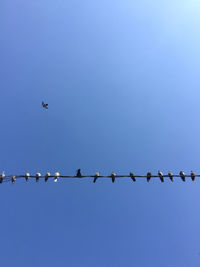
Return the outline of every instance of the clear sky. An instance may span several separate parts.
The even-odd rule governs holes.
[[[179,170],[200,172],[199,156],[200,152],[200,125],[199,121],[200,105],[200,2],[196,0],[175,0],[171,1],[149,0],[134,1],[128,0],[55,0],[0,0],[0,11],[0,169],[7,174],[23,174],[27,171],[34,175],[39,170],[43,175],[48,171],[74,175],[77,168],[81,168],[84,175],[100,171],[103,176],[113,171],[123,174],[132,171],[137,174],[144,174],[148,171],[155,173],[160,169],[165,173],[170,170],[176,174]],[[73,267],[161,267],[200,267],[200,180],[193,183],[189,178],[185,184],[179,179],[172,183],[167,179],[163,185],[157,180],[153,180],[148,183],[143,179],[133,183],[131,179],[117,180],[113,185],[110,180],[98,180],[95,185],[88,179],[83,180],[61,180],[57,183],[18,180],[15,185],[7,183],[0,185],[0,214],[1,218],[0,237],[0,265],[4,267],[42,267],[46,266]],[[42,110],[41,100],[49,103],[49,110]]]

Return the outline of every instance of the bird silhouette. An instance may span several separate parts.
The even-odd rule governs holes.
[[[28,171],[25,175],[25,179],[27,183],[28,182],[30,175],[30,173]]]
[[[44,109],[48,109],[48,104],[45,104],[42,100],[42,105]]]
[[[16,175],[13,175],[12,178],[11,182],[13,183],[11,184],[14,184],[16,180]]]
[[[60,175],[59,172],[56,172],[54,175],[54,182],[57,182]]]
[[[97,171],[94,176],[93,184],[94,183],[95,183],[98,178],[100,175],[99,171],[98,173]]]
[[[45,176],[45,182],[47,182],[49,177],[50,177],[50,173],[48,171]]]
[[[169,171],[168,174],[168,175],[170,179],[172,183],[173,181],[173,173]]]
[[[160,179],[161,182],[164,182],[163,173],[160,171],[158,171],[158,175]]]
[[[0,176],[0,183],[2,183],[4,178],[5,178],[5,175],[4,170]]]
[[[115,181],[116,175],[117,174],[113,172],[111,173],[112,183],[116,182]]]
[[[191,178],[194,183],[195,180],[195,174],[192,170],[191,172]]]
[[[133,182],[137,181],[136,180],[135,176],[134,176],[133,172],[130,172],[130,176]]]
[[[152,174],[151,172],[147,172],[147,182],[149,182],[151,178]]]
[[[81,170],[82,169],[78,169],[76,173],[77,178],[78,177],[82,177]]]
[[[185,182],[185,173],[182,171],[181,170],[179,174],[183,182]]]
[[[39,173],[36,173],[36,182],[39,182],[39,178],[41,177],[41,173],[37,172]]]

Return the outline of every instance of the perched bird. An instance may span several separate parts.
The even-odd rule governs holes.
[[[82,169],[78,169],[76,173],[77,178],[78,177],[82,177],[81,170]]]
[[[149,182],[151,178],[152,174],[151,172],[147,172],[147,182]]]
[[[48,104],[45,104],[42,100],[42,104],[43,108],[48,109]]]
[[[179,174],[183,182],[185,182],[185,173],[182,171],[181,170]]]
[[[129,174],[133,182],[136,182],[136,179],[133,173],[131,171],[130,174]]]
[[[47,182],[49,177],[50,177],[50,172],[47,172],[45,176],[45,182]]]
[[[16,180],[16,176],[14,174],[12,177],[11,183],[12,181],[12,184],[14,184]]]
[[[173,181],[173,173],[169,171],[168,174],[168,175],[170,179],[172,183]]]
[[[112,172],[111,174],[112,182],[114,183],[115,182],[116,174],[117,173]]]
[[[191,178],[194,183],[195,180],[195,174],[192,170],[191,172]]]
[[[30,175],[28,172],[25,174],[25,178],[26,182],[28,182]]]
[[[158,171],[158,175],[162,183],[163,181],[164,183],[164,179],[163,174],[161,171]]]
[[[5,178],[5,175],[4,170],[0,176],[0,183],[2,183],[4,178]]]
[[[41,175],[38,171],[36,174],[36,182],[39,182],[39,177],[40,179]]]
[[[99,171],[98,173],[97,171],[94,176],[93,184],[94,183],[95,183],[98,178],[100,175]]]
[[[60,175],[59,172],[56,172],[54,175],[54,182],[57,182]]]

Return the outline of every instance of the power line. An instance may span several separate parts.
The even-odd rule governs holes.
[[[38,171],[35,175],[30,175],[30,173],[25,173],[25,175],[5,175],[4,171],[0,176],[0,183],[9,182],[15,183],[17,179],[23,179],[23,177],[27,183],[30,179],[35,179],[36,182],[39,182],[40,179],[43,179],[46,183],[49,179],[53,179],[55,183],[56,182],[60,179],[76,179],[93,178],[93,181],[95,184],[98,179],[106,178],[109,179],[114,183],[116,179],[121,178],[130,178],[134,183],[138,179],[146,178],[146,181],[149,182],[153,178],[159,178],[159,180],[163,183],[165,179],[166,178],[170,179],[171,182],[173,182],[175,177],[176,178],[180,178],[184,183],[186,180],[186,178],[190,178],[194,182],[196,177],[200,177],[200,174],[195,174],[192,170],[190,174],[186,174],[182,171],[181,170],[179,174],[173,174],[172,172],[168,172],[168,174],[164,174],[160,171],[155,175],[148,171],[146,175],[136,175],[132,172],[131,172],[127,175],[128,174],[122,175],[118,175],[114,172],[113,172],[109,175],[102,175],[98,172],[92,175],[84,175],[81,173],[81,169],[78,169],[76,174],[75,176],[71,175],[62,175],[61,176],[59,172],[55,172],[54,176],[53,174],[52,176],[48,171],[45,175],[41,175],[40,171],[39,173]]]

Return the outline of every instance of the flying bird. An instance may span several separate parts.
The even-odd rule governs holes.
[[[48,104],[45,104],[42,100],[42,105],[44,109],[48,109]]]

